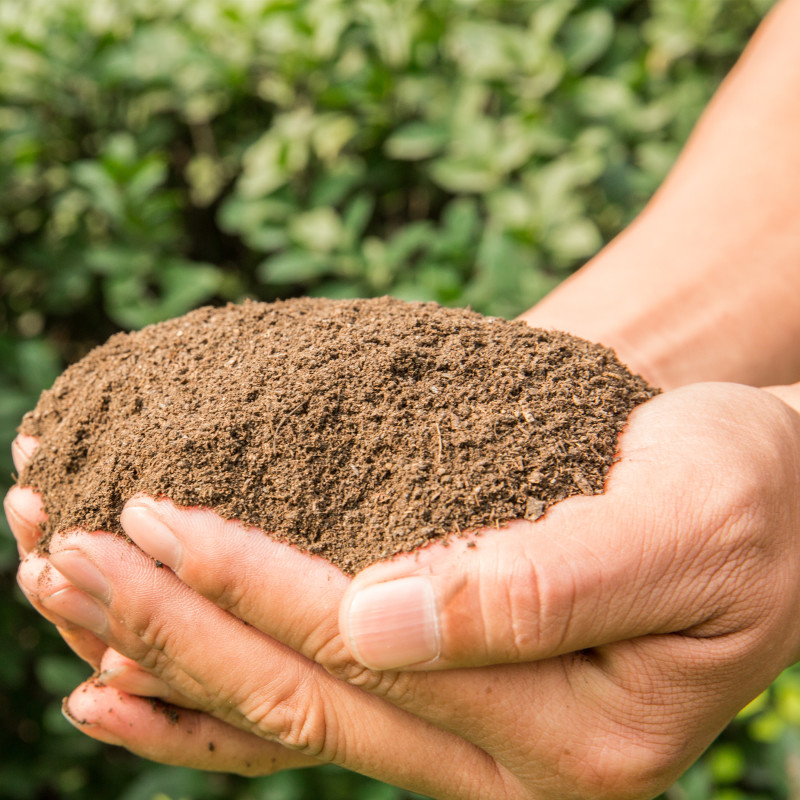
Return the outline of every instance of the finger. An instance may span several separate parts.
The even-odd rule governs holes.
[[[684,659],[670,664],[667,653],[659,656],[669,667],[656,675],[643,656],[630,670],[613,661],[616,669],[610,677],[601,660],[573,654],[532,664],[509,665],[480,669],[378,675],[376,679],[362,670],[359,678],[364,688],[476,745],[536,790],[525,796],[566,796],[562,787],[580,785],[584,791],[578,796],[639,797],[654,794],[675,776],[675,763],[683,766],[709,742],[707,736],[684,747],[683,734],[690,722],[688,716],[669,729],[681,733],[676,737],[655,722],[665,704],[674,715],[680,712],[672,698],[684,675],[700,673],[700,667],[688,671]],[[265,627],[272,617],[288,614],[290,620],[271,624],[302,645],[305,639],[323,641],[324,614],[332,615],[347,579],[327,564],[273,541],[258,532],[195,513],[185,515],[194,536],[186,535],[186,549],[178,558],[163,551],[157,555],[172,560],[181,575],[195,575],[190,550],[197,547],[207,556],[205,586],[223,574],[226,600],[249,596],[245,603],[233,603],[238,612],[257,616]],[[553,742],[569,741],[569,753],[553,762]],[[268,610],[256,611],[253,598],[266,585],[271,593],[260,597]],[[642,699],[643,714],[631,713],[630,693]],[[619,776],[612,787],[598,788],[598,776]],[[597,741],[613,741],[607,751],[597,753]],[[370,725],[369,716],[358,710],[359,725]],[[288,593],[288,598],[270,594],[279,586]],[[677,759],[665,757],[678,749],[683,755]],[[708,709],[712,710],[713,698],[705,691]],[[637,725],[637,719],[653,720],[653,724]],[[712,685],[725,685],[717,675]],[[521,702],[531,713],[520,713]],[[332,653],[336,643],[330,642],[327,649]],[[483,796],[503,796],[489,791]],[[406,736],[398,729],[398,741]],[[177,520],[185,517],[176,509]]]
[[[39,593],[48,586],[52,592],[67,590],[70,584],[55,571],[50,569],[46,559],[30,553],[21,563],[17,575],[18,585],[28,601],[43,617],[56,626],[63,639],[73,651],[96,670],[99,668],[107,647],[95,634],[77,625],[42,605],[39,598]]]
[[[504,797],[508,774],[485,753],[459,737],[429,725],[381,699],[333,678],[323,668],[210,603],[121,537],[72,532],[51,541],[51,561],[77,588],[41,597],[41,601],[56,612],[95,631],[104,641],[227,723],[310,756],[338,764],[422,793],[449,796],[464,784],[464,776],[490,796]],[[426,762],[430,752],[447,753],[447,763],[433,775]],[[473,787],[463,797],[482,796]]]
[[[725,679],[706,667],[719,665],[723,660],[710,654],[704,668],[699,653],[691,652],[692,670],[676,649],[673,662],[662,652],[654,659],[665,666],[655,671],[644,656],[631,666],[601,651],[596,658],[580,654],[526,664],[434,671],[376,673],[353,664],[339,636],[334,614],[349,582],[335,567],[234,522],[225,522],[210,511],[178,509],[166,500],[153,501],[140,498],[123,513],[127,532],[154,556],[170,564],[184,581],[248,621],[326,666],[331,672],[444,729],[468,739],[527,782],[542,789],[541,796],[565,796],[559,790],[566,774],[586,789],[582,796],[646,796],[673,779],[675,765],[697,755],[707,742],[707,737],[685,746],[682,733],[692,726],[686,704],[681,705],[688,716],[672,727],[680,736],[670,736],[659,723],[662,706],[675,716],[681,711],[672,698],[691,676],[702,675],[710,685],[725,687]],[[466,541],[455,541],[444,552],[471,555],[486,544],[481,536],[475,549]],[[558,768],[553,769],[552,742],[569,741],[569,754],[556,759]],[[600,792],[595,781],[602,775],[620,776],[615,785]],[[702,691],[710,719],[719,712],[710,693]],[[597,741],[612,741],[616,745],[598,754]],[[630,712],[634,700],[646,710],[640,714]],[[684,752],[681,759],[666,759],[664,753]],[[636,724],[638,720],[653,720],[653,724]],[[532,713],[521,713],[521,702]]]
[[[99,668],[103,657],[108,649],[105,644],[90,632],[65,622],[69,627],[57,626],[58,631],[64,641],[76,655],[89,664],[95,671]]]
[[[681,390],[657,398],[634,411],[622,441],[619,461],[611,471],[604,495],[572,498],[556,505],[537,523],[517,522],[502,530],[484,531],[472,541],[461,539],[366,568],[349,586],[341,607],[340,629],[355,659],[373,669],[440,669],[537,660],[645,635],[690,630],[696,635],[719,635],[739,626],[756,623],[757,608],[740,615],[747,599],[744,592],[731,590],[759,571],[771,568],[763,560],[773,557],[761,538],[752,534],[762,497],[768,514],[785,506],[778,497],[765,498],[765,477],[776,474],[782,459],[740,428],[737,406],[714,410],[714,418],[698,413],[696,393]]]
[[[348,653],[339,639],[336,615],[340,601],[350,579],[329,562],[277,541],[260,530],[222,518],[210,509],[177,507],[169,500],[139,496],[128,502],[121,515],[121,523],[127,535],[144,551],[173,570],[184,583],[217,605],[313,660],[318,660],[323,651],[331,659]]]
[[[635,545],[620,546],[620,509],[613,503],[607,507],[605,520],[597,507],[599,498],[581,498],[561,504],[534,526],[522,522],[501,531],[486,531],[474,540],[461,539],[369,568],[352,582],[331,564],[278,542],[259,531],[221,518],[208,509],[179,509],[168,501],[140,497],[128,504],[120,517],[127,534],[146,552],[171,567],[187,585],[297,651],[334,669],[351,661],[345,642],[364,666],[381,669],[420,664],[422,669],[462,666],[542,658],[653,631],[664,616],[680,628],[699,622],[692,591],[685,594],[682,618],[674,608],[637,608],[639,587],[649,576],[639,575],[639,586],[631,586],[630,577],[644,571],[645,544],[634,525]],[[604,615],[610,604],[601,602],[603,590],[616,585],[628,589],[627,614],[620,619]],[[581,627],[571,617],[576,564],[585,561]],[[376,586],[378,591],[355,607],[355,632],[349,622],[353,595],[358,588]],[[661,569],[665,574],[674,567],[673,541],[663,543]],[[425,600],[438,614],[414,626],[413,617]],[[411,576],[396,595],[381,597],[395,577],[405,578]],[[341,638],[331,611],[341,604],[342,611]],[[493,595],[485,587],[499,576],[504,576]],[[447,653],[442,651],[442,637],[456,640]],[[531,591],[534,577],[541,599]],[[593,545],[584,538],[590,534],[598,540]],[[607,562],[601,565],[598,554],[604,554]],[[314,603],[303,602],[303,597],[314,597]],[[478,627],[485,613],[487,625]],[[538,627],[542,639],[533,640]],[[534,618],[541,609],[543,620]],[[695,575],[687,569],[686,580]],[[376,679],[362,674],[363,681]]]
[[[42,507],[41,498],[38,492],[29,487],[13,486],[4,497],[4,509],[9,526],[17,542],[23,556],[32,550],[42,534],[42,527],[46,521],[47,517]]]
[[[96,679],[98,683],[115,689],[123,693],[143,697],[158,698],[170,704],[188,709],[195,707],[192,699],[175,690],[155,675],[148,671],[143,669],[133,660],[119,653],[111,648],[106,648],[101,661]]]
[[[174,568],[176,575],[206,597],[324,666],[336,676],[373,693],[439,727],[468,739],[517,774],[521,772],[543,786],[557,785],[557,776],[549,775],[550,745],[563,732],[570,742],[575,761],[591,764],[596,732],[575,696],[572,680],[583,687],[589,684],[581,675],[571,674],[571,659],[477,670],[406,673],[372,672],[353,662],[338,632],[338,608],[350,580],[329,563],[281,543],[255,529],[222,519],[210,510],[177,508],[167,500],[135,499],[124,510],[121,518],[127,534],[152,556]],[[520,740],[542,744],[522,754],[509,740],[509,731],[525,730]],[[632,736],[627,763],[639,766]],[[520,697],[537,712],[520,716]]]
[[[228,772],[251,776],[271,774],[283,769],[317,765],[316,760],[239,730],[203,713],[161,705],[99,684],[93,680],[80,685],[64,702],[64,715],[69,722],[84,733],[103,742],[124,747],[138,756],[162,763],[210,771]]]
[[[11,447],[13,463],[18,473],[21,474],[28,462],[29,462],[38,446],[38,438],[23,434],[19,434],[12,443]]]
[[[86,606],[86,599],[59,573],[42,557],[31,555],[26,558],[19,570],[19,581],[21,589],[32,604],[50,621],[57,625],[60,634],[75,653],[95,669],[97,682],[128,694],[146,697],[157,697],[169,703],[191,709],[196,705],[193,700],[170,686],[153,674],[143,669],[135,662],[110,648],[93,633],[72,623],[51,611],[40,602],[38,595],[59,595],[59,602],[73,608]]]
[[[84,607],[89,607],[88,599],[80,592],[62,575],[52,568],[45,558],[31,554],[21,564],[18,573],[18,582],[27,599],[49,621],[56,625],[62,637],[74,652],[93,667],[98,674],[99,681],[126,693],[149,697],[158,697],[170,703],[191,707],[191,701],[155,676],[140,668],[136,663],[110,648],[92,632],[71,622],[42,604],[40,597],[57,595],[56,603],[64,605],[74,613]]]

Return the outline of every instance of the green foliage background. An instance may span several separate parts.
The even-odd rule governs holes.
[[[631,220],[662,180],[703,107],[771,3],[765,0],[279,0],[1,0],[0,22],[0,471],[7,486],[12,471],[8,448],[19,418],[63,367],[109,335],[183,313],[199,304],[311,294],[342,297],[390,294],[513,316],[533,304]],[[337,769],[325,768],[251,780],[155,766],[81,736],[60,718],[59,701],[87,672],[27,606],[14,587],[16,551],[6,529],[0,540],[0,795],[17,800],[63,798],[293,800],[311,799],[398,800],[409,794]],[[800,674],[791,670],[741,714],[702,760],[667,794],[670,799],[800,798]]]

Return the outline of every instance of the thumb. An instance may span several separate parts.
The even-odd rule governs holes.
[[[680,536],[680,530],[660,530],[627,507],[625,514],[611,499],[596,497],[565,500],[536,523],[519,521],[501,530],[484,531],[472,539],[459,539],[364,569],[350,584],[340,606],[339,630],[354,659],[374,670],[407,668],[428,670],[536,660],[652,633],[665,633],[697,626],[713,616],[713,584],[724,575],[699,579],[708,569],[698,537]],[[699,598],[697,585],[709,593]],[[648,541],[643,531],[655,531]]]

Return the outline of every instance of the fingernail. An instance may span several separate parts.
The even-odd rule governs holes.
[[[170,691],[168,685],[157,677],[143,670],[127,666],[109,669],[98,674],[97,680],[102,684],[127,693],[144,697],[166,697]]]
[[[107,628],[107,620],[105,611],[99,603],[84,593],[72,587],[68,587],[40,599],[43,606],[69,622],[84,628],[98,635],[103,634]]]
[[[77,729],[111,745],[124,746],[125,742],[121,739],[100,726],[98,723],[92,722],[73,712],[71,705],[73,701],[73,696],[65,697],[62,703],[61,712],[65,719],[73,726]]]
[[[34,555],[25,558],[21,563],[17,573],[17,581],[21,588],[29,597],[38,598],[38,594],[41,589],[45,587],[46,583],[52,575],[52,567],[44,558]]]
[[[180,566],[183,553],[181,544],[172,531],[158,514],[149,506],[131,503],[124,508],[120,517],[121,524],[126,534],[145,552],[160,562],[175,570]]]
[[[27,555],[30,549],[35,543],[38,537],[41,532],[36,525],[26,520],[9,499],[7,494],[3,504],[5,513],[9,527],[16,541],[21,553]]]
[[[15,526],[20,527],[27,524],[26,521],[8,499],[8,497],[6,497],[3,502],[4,511],[9,523],[9,526],[13,529]]]
[[[97,567],[78,551],[74,549],[67,549],[50,553],[49,560],[58,572],[78,588],[90,594],[107,603],[110,599],[110,588],[108,582]]]
[[[346,621],[347,638],[352,652],[357,660],[369,668],[379,670],[393,669],[435,660],[440,655],[440,637],[434,589],[429,580],[423,577],[410,577],[373,585],[358,591],[353,598],[348,609]]]
[[[25,437],[21,440],[18,436],[12,443],[12,459],[15,467],[18,473],[22,472],[27,463],[31,458],[36,448],[37,444],[36,440],[31,437]]]

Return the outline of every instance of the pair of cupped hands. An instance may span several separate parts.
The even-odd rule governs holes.
[[[795,389],[765,391],[732,384],[708,383],[668,391],[633,411],[602,495],[567,499],[534,523],[522,521],[380,563],[351,578],[329,563],[205,509],[178,509],[167,500],[136,497],[128,501],[120,520],[131,541],[101,532],[70,531],[53,537],[48,556],[35,550],[44,512],[33,489],[13,487],[4,504],[22,556],[18,582],[29,600],[98,673],[65,699],[65,715],[86,734],[160,762],[253,775],[331,762],[435,798],[511,800],[654,797],[687,768],[732,717],[800,653],[800,393]],[[20,435],[12,447],[20,471],[38,442]],[[157,711],[149,696],[180,706],[177,720]]]

